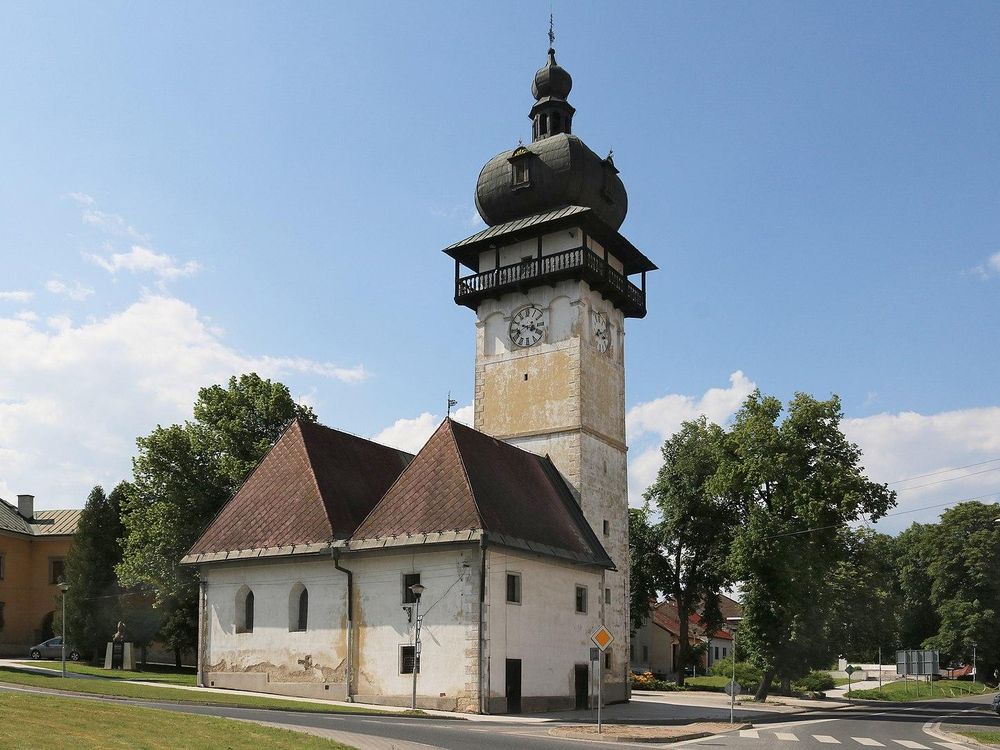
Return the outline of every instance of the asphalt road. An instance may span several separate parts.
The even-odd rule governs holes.
[[[831,746],[906,748],[914,750],[971,750],[971,746],[928,734],[940,722],[1000,729],[1000,718],[985,711],[990,697],[927,702],[905,706],[861,706],[799,713],[745,712],[755,729],[669,745],[673,748],[684,746],[752,750],[790,746],[787,750],[803,750]],[[355,745],[388,748],[398,742],[412,750],[420,746],[456,750],[564,750],[571,746],[581,747],[581,741],[552,737],[547,733],[552,723],[522,723],[503,720],[483,721],[319,714],[136,701],[126,703],[176,712],[257,721],[290,728],[311,728]],[[662,723],[672,723],[697,719],[728,719],[728,709],[658,702],[642,705],[637,700],[621,718],[629,722],[642,713],[644,724],[657,715]],[[578,722],[588,721],[588,712],[573,712],[568,715],[544,715],[547,719]],[[607,747],[628,748],[668,747],[648,744],[613,743]],[[589,741],[583,747],[595,747]]]

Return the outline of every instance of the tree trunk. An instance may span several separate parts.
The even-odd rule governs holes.
[[[765,670],[762,676],[761,682],[755,694],[754,699],[756,701],[761,702],[765,701],[768,696],[770,685],[774,675],[773,670]]]
[[[182,666],[182,654],[181,649],[175,647],[174,651],[175,659],[175,667],[179,670]]]
[[[786,696],[791,695],[791,679],[788,677],[783,677],[781,681],[781,694]]]
[[[146,643],[143,643],[140,648],[141,660],[141,665],[144,672],[147,668],[147,655],[148,647]]]
[[[686,668],[690,659],[689,624],[686,614],[681,612],[681,608],[678,604],[679,626],[679,631],[678,664],[674,666],[677,668],[678,675],[677,686],[683,686],[685,682]]]

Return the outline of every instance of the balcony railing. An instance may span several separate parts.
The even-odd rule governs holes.
[[[645,291],[629,281],[627,277],[615,269],[603,258],[585,246],[558,253],[529,259],[514,264],[456,279],[455,302],[474,308],[484,298],[497,297],[509,291],[522,290],[540,283],[549,283],[565,278],[581,278],[621,308],[627,317],[644,317],[645,311]]]

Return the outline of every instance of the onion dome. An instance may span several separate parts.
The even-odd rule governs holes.
[[[532,92],[536,100],[529,114],[533,124],[533,141],[529,146],[522,145],[494,156],[481,170],[476,189],[476,207],[482,219],[491,226],[572,205],[591,208],[596,216],[616,231],[624,220],[627,210],[627,194],[610,154],[602,159],[572,133],[572,120],[575,110],[566,99],[572,87],[572,79],[569,73],[556,63],[554,50],[549,48],[547,64],[536,72],[532,85]]]
[[[531,89],[532,95],[538,100],[546,97],[567,98],[572,88],[572,77],[567,71],[556,63],[554,49],[549,47],[547,64],[538,70],[535,74]]]

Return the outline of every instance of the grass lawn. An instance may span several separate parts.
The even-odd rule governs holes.
[[[689,677],[685,678],[685,686],[698,690],[706,690],[715,692],[722,691],[730,679],[729,677],[715,676],[699,676],[697,677]]]
[[[121,680],[134,680],[149,681],[188,686],[196,686],[196,668],[183,668],[178,669],[172,666],[160,665],[148,665],[146,671],[136,671],[106,670],[101,667],[96,667],[80,662],[73,662],[67,661],[67,671],[76,674],[89,675]],[[26,665],[42,667],[61,671],[61,661],[24,661]]]
[[[411,712],[374,710],[358,707],[348,707],[328,704],[287,700],[216,692],[183,690],[167,687],[157,687],[135,684],[125,680],[116,679],[106,680],[78,677],[63,678],[59,675],[52,675],[31,673],[11,668],[0,667],[0,682],[58,690],[135,699],[206,705],[220,705],[322,713],[407,714]]]
[[[76,750],[106,749],[141,750],[172,750],[182,745],[187,750],[261,750],[351,750],[347,746],[322,738],[301,733],[219,718],[180,714],[159,710],[50,696],[0,693],[0,747],[62,750],[70,747]]]
[[[985,744],[995,744],[1000,745],[1000,731],[968,731],[959,733]]]
[[[981,694],[993,691],[981,682],[975,682],[951,680],[940,680],[929,683],[912,681],[897,681],[884,684],[880,695],[879,689],[857,690],[851,691],[850,697],[855,698],[872,700],[907,701],[956,697],[972,694]]]
[[[850,680],[850,678],[844,677],[842,678],[838,677],[833,678],[835,686],[838,687],[844,686],[849,684],[849,682],[856,682],[859,680]]]

